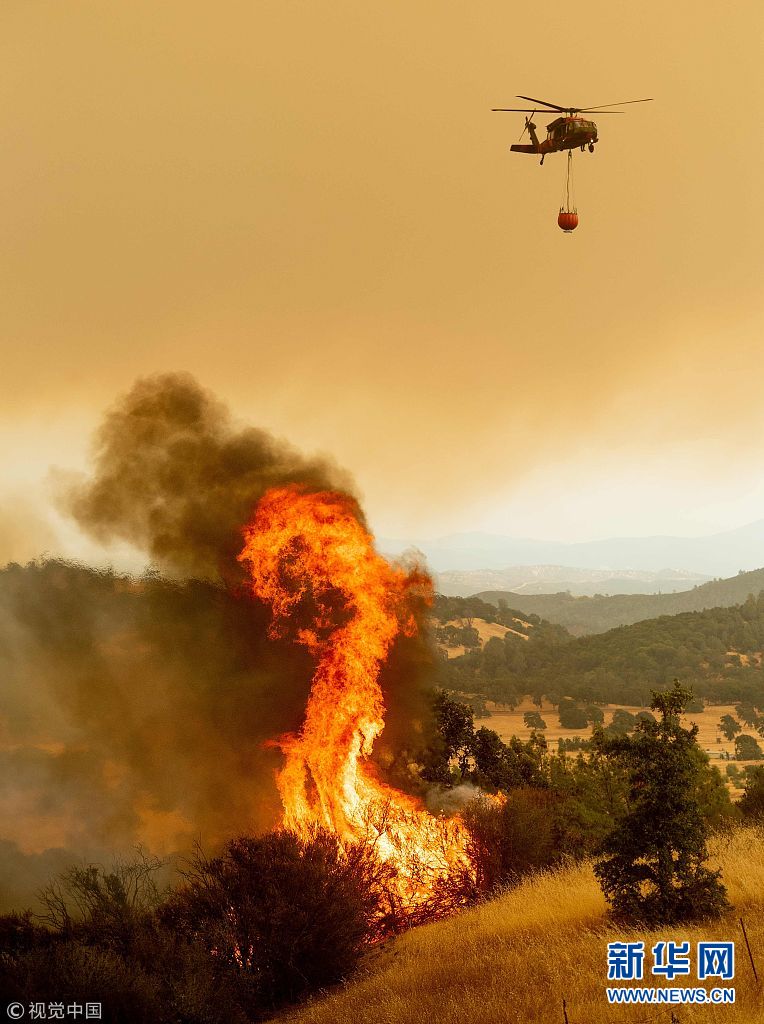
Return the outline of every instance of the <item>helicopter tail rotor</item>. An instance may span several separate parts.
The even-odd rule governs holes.
[[[532,124],[532,119],[536,112],[535,110],[531,112],[530,117],[526,116],[525,119],[525,125],[521,134],[519,138],[518,137],[518,142],[521,142],[526,132],[530,129],[535,129],[535,125]]]

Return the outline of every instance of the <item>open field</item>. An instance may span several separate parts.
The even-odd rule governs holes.
[[[487,706],[491,712],[491,717],[476,719],[476,725],[483,725],[496,732],[505,742],[513,735],[525,740],[529,738],[531,731],[523,721],[524,712],[539,711],[547,725],[544,734],[552,750],[557,750],[557,740],[561,737],[567,738],[576,737],[589,738],[592,729],[565,729],[560,726],[557,709],[547,701],[543,701],[541,709],[532,703],[531,698],[526,698],[514,709],[488,702]],[[725,769],[728,762],[721,759],[723,753],[729,753],[732,759],[729,763],[737,765],[741,770],[747,765],[764,764],[764,761],[734,761],[734,741],[728,741],[717,731],[721,716],[729,714],[736,718],[735,705],[707,705],[703,713],[695,713],[685,716],[684,724],[695,723],[699,726],[698,742],[701,747],[719,767],[726,781]],[[605,716],[604,725],[610,724],[615,711],[622,708],[634,714],[649,708],[613,704],[601,706]],[[744,731],[760,739],[754,730],[744,726]],[[730,785],[734,797],[742,791]]]
[[[512,734],[527,740],[531,731],[523,722],[524,712],[539,710],[547,726],[544,734],[551,745],[555,746],[559,737],[570,738],[576,736],[589,737],[591,729],[565,729],[560,726],[557,709],[546,700],[540,709],[527,697],[514,709],[489,702],[490,718],[481,719],[480,723],[494,730],[506,741]],[[726,714],[736,717],[735,705],[708,705],[704,712],[685,715],[684,724],[695,723],[699,726],[698,743],[711,757],[718,758],[723,751],[734,757],[734,741],[728,741],[718,731],[719,719]],[[623,709],[634,714],[650,708],[617,704],[602,705],[605,717],[604,725],[610,724],[615,710]],[[744,731],[756,735],[755,731],[744,726]]]
[[[367,966],[364,976],[287,1018],[290,1024],[563,1024],[562,999],[566,999],[570,1024],[617,1024],[621,1022],[670,1024],[672,1007],[664,1006],[610,1007],[605,997],[607,942],[644,940],[646,950],[659,940],[690,941],[692,951],[697,941],[736,941],[736,974],[734,982],[736,997],[735,1006],[673,1006],[679,1024],[764,1024],[762,989],[755,986],[737,918],[743,916],[761,977],[764,973],[764,830],[749,828],[715,839],[712,849],[714,865],[720,866],[734,910],[724,920],[704,926],[630,932],[609,923],[604,901],[589,862],[539,874],[503,896],[439,924],[415,929],[386,946]],[[686,983],[711,988],[716,982],[699,983],[694,975]],[[661,984],[646,970],[644,985]]]

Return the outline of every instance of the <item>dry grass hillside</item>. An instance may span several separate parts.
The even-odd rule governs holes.
[[[629,932],[608,922],[604,900],[588,863],[537,875],[503,896],[442,923],[416,929],[389,944],[368,963],[365,975],[287,1018],[290,1024],[534,1024],[563,1024],[562,999],[566,999],[570,1024],[671,1023],[673,1010],[679,1023],[716,1022],[727,1024],[764,1024],[764,987],[755,987],[737,918],[743,916],[761,976],[764,980],[764,829],[747,828],[713,841],[713,860],[721,868],[734,910],[725,920],[703,927],[665,929],[657,932]],[[647,948],[660,939],[691,940],[691,950],[698,940],[736,940],[736,975],[734,983],[737,997],[735,1006],[609,1006],[605,995],[607,942],[644,939]],[[685,984],[714,986],[690,976]],[[652,985],[646,959],[646,985]]]
[[[524,641],[528,641],[528,631],[534,628],[532,624],[521,619],[514,620],[518,627],[517,629],[496,623],[490,622],[478,617],[472,617],[468,619],[455,619],[445,622],[443,626],[452,626],[462,628],[469,623],[476,631],[479,638],[480,646],[484,647],[487,641],[495,636],[502,640],[509,633]],[[467,653],[467,648],[460,644],[448,645],[441,643],[435,644],[447,658],[459,657]]]

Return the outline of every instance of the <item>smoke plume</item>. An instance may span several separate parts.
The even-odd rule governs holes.
[[[198,837],[208,847],[237,834],[257,832],[274,826],[281,808],[273,776],[283,756],[269,740],[300,729],[315,664],[305,646],[267,636],[271,612],[239,584],[237,555],[243,544],[242,529],[266,487],[292,481],[316,488],[351,486],[348,477],[325,460],[310,459],[259,429],[235,429],[225,409],[189,376],[171,375],[139,381],[106,417],[97,435],[93,475],[71,487],[66,500],[79,523],[100,540],[124,539],[141,548],[172,577],[153,569],[139,579],[53,559],[0,569],[0,672],[3,688],[0,729],[0,910],[25,906],[54,869],[85,858],[107,861],[138,843],[159,854],[188,850]],[[431,651],[422,635],[398,639],[379,677],[388,711],[386,728],[374,752],[380,771],[399,786],[411,785],[411,761],[427,714],[422,690],[431,673]],[[425,606],[413,610],[423,620]]]
[[[248,520],[259,497],[271,486],[298,482],[313,488],[352,491],[352,479],[325,458],[308,458],[262,429],[235,427],[226,408],[188,374],[167,374],[140,379],[106,416],[96,438],[93,476],[68,487],[60,502],[84,530],[103,543],[122,539],[147,552],[161,569],[183,576],[221,577],[229,581],[238,571],[236,556],[241,547],[241,528]]]

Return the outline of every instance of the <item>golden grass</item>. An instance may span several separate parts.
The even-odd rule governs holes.
[[[764,982],[764,829],[745,828],[713,841],[713,860],[721,869],[735,910],[724,920],[703,927],[661,929],[655,932],[629,931],[608,922],[605,903],[588,862],[537,875],[503,896],[441,923],[416,929],[387,945],[356,980],[288,1017],[290,1024],[544,1024],[563,1024],[562,999],[566,998],[570,1024],[609,1024],[620,1021],[670,1023],[672,1008],[679,1022],[723,1022],[727,1024],[764,1024],[764,987],[755,988],[737,917],[743,916]],[[736,941],[736,977],[734,983],[738,997],[735,1006],[609,1006],[605,994],[607,941],[644,939],[648,950],[658,939],[690,940],[693,952],[698,939]],[[672,984],[693,986],[701,985],[693,975]],[[653,986],[647,955],[644,985]]]

